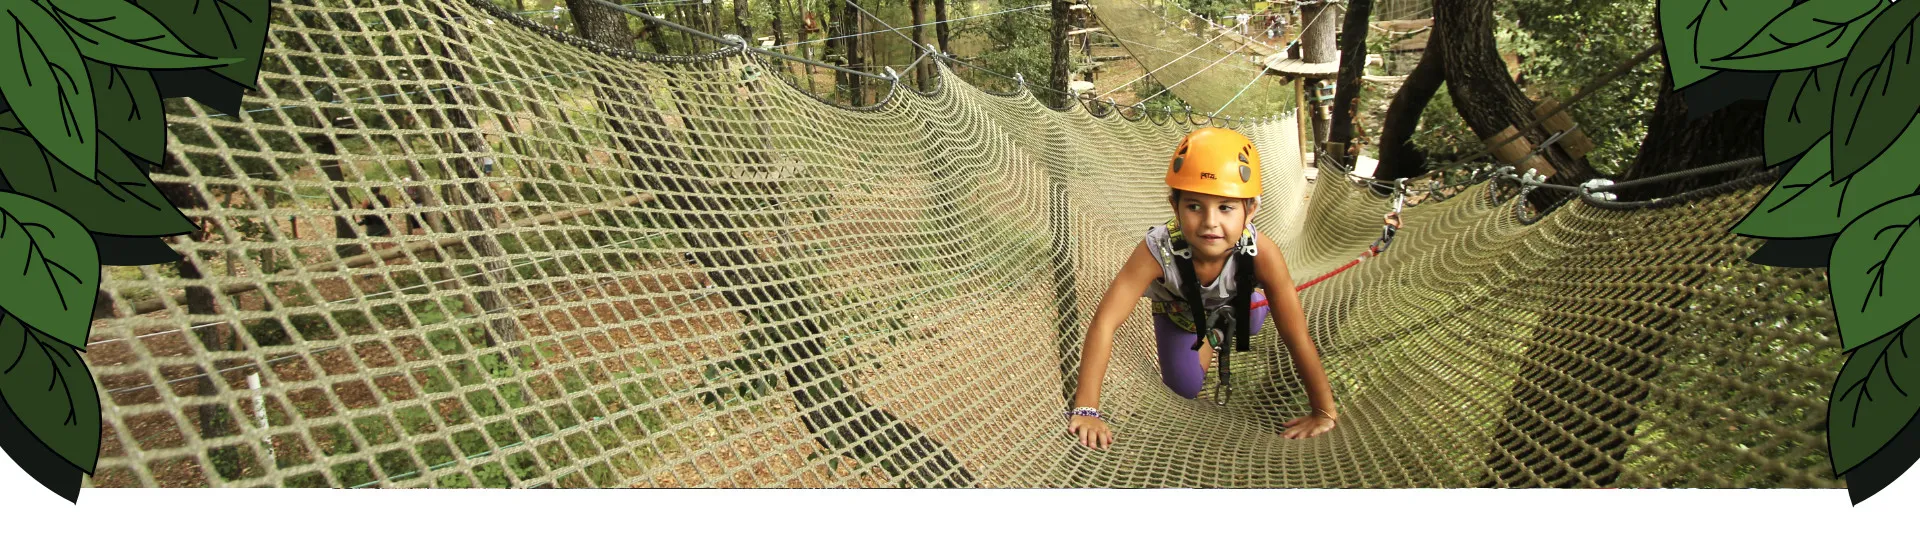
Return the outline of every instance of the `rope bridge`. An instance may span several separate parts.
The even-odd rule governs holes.
[[[1825,388],[1842,362],[1821,272],[1747,264],[1756,242],[1725,233],[1765,192],[1752,186],[1653,210],[1566,205],[1529,226],[1514,219],[1511,193],[1486,184],[1409,209],[1392,251],[1302,292],[1308,319],[1341,406],[1341,427],[1315,440],[1280,440],[1279,423],[1309,410],[1287,353],[1271,332],[1256,337],[1226,407],[1179,398],[1158,381],[1145,302],[1120,330],[1104,400],[1119,430],[1112,451],[1088,451],[1064,436],[1062,414],[1086,325],[1107,281],[1148,227],[1166,219],[1163,151],[1202,120],[1126,110],[1049,109],[1027,94],[999,97],[962,83],[942,64],[938,90],[924,95],[898,84],[878,106],[837,108],[784,81],[783,62],[733,48],[676,58],[615,52],[534,26],[486,2],[389,1],[351,10],[276,3],[258,90],[236,118],[169,100],[170,161],[156,179],[206,232],[174,241],[186,263],[109,268],[87,358],[104,396],[104,450],[91,486],[548,487],[710,486],[1267,487],[1635,486],[1836,487],[1824,451]],[[1332,271],[1376,239],[1386,201],[1344,179],[1305,180],[1295,120],[1240,124],[1266,154],[1264,206],[1255,222],[1279,243],[1298,282]]]

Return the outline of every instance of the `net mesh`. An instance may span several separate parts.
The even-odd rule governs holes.
[[[1267,69],[1258,60],[1279,49],[1245,39],[1232,29],[1218,28],[1174,4],[1160,0],[1089,0],[1102,33],[1116,38],[1148,76],[1123,90],[1097,91],[1102,98],[1126,102],[1133,99],[1148,99],[1149,105],[1162,105],[1156,94],[1176,96],[1196,113],[1256,118],[1291,111],[1297,99],[1294,86],[1286,80],[1261,77]],[[1263,24],[1250,24],[1249,33],[1260,34],[1264,29]],[[1288,31],[1290,36],[1299,34],[1297,29]],[[1274,46],[1285,46],[1284,38]]]
[[[1306,290],[1301,297],[1343,413],[1339,429],[1315,440],[1280,440],[1279,423],[1309,410],[1285,347],[1268,331],[1237,359],[1230,405],[1181,399],[1159,382],[1146,303],[1120,328],[1103,400],[1120,432],[1112,451],[1090,452],[1063,436],[1061,416],[1087,322],[1109,278],[1148,228],[1167,219],[1161,156],[1194,122],[1048,109],[1030,96],[999,97],[964,84],[943,67],[939,89],[925,96],[898,86],[881,105],[855,110],[824,104],[737,49],[675,59],[611,53],[515,21],[485,3],[388,0],[364,9],[276,3],[260,83],[236,118],[169,100],[170,156],[159,181],[207,232],[173,242],[189,263],[107,269],[103,286],[113,311],[97,319],[86,356],[102,390],[105,432],[94,486],[557,487],[1062,487],[1837,486],[1824,455],[1825,388],[1841,362],[1822,271],[1767,268],[1742,261],[1757,243],[1724,233],[1761,195],[1752,188],[1659,209],[1607,211],[1576,203],[1525,226],[1483,185],[1411,208],[1392,251]],[[1353,258],[1376,236],[1386,201],[1342,180],[1304,178],[1296,123],[1287,118],[1243,128],[1266,153],[1265,206],[1257,216],[1302,283]]]

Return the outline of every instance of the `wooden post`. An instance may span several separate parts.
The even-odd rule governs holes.
[[[1574,128],[1574,123],[1568,111],[1561,112],[1543,121],[1542,126],[1549,134],[1572,130],[1555,143],[1572,158],[1579,159],[1596,148],[1593,142],[1580,130]],[[1538,103],[1533,112],[1535,118],[1559,107],[1559,101],[1548,98]]]
[[[1541,156],[1528,157],[1535,147],[1526,137],[1522,136],[1495,149],[1494,154],[1495,158],[1502,162],[1516,167],[1518,173],[1523,173],[1528,169],[1536,169],[1541,177],[1550,177],[1556,174],[1555,168]],[[1516,128],[1510,126],[1483,141],[1488,146],[1500,143],[1520,133]]]
[[[1305,114],[1305,86],[1303,78],[1294,77],[1293,81],[1296,91],[1296,124],[1301,128],[1300,137],[1302,137],[1300,152],[1301,163],[1303,171],[1308,168],[1306,155],[1307,145],[1312,143],[1312,132],[1306,127],[1308,120]]]

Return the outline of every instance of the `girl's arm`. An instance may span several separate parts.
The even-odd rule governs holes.
[[[1135,248],[1109,286],[1098,306],[1083,343],[1082,358],[1078,387],[1072,406],[1098,408],[1100,392],[1111,354],[1114,336],[1119,326],[1133,311],[1139,299],[1153,280],[1161,276],[1162,270],[1143,242]]]
[[[1331,422],[1337,417],[1337,407],[1317,350],[1307,331],[1307,320],[1285,260],[1278,247],[1262,232],[1257,238],[1260,255],[1255,256],[1256,277],[1264,288],[1270,304],[1270,315],[1293,358],[1295,367],[1306,388],[1315,417],[1325,420],[1309,426],[1301,433],[1289,432],[1289,438],[1295,435],[1312,437],[1332,428]],[[1286,424],[1291,427],[1304,419],[1297,419]]]

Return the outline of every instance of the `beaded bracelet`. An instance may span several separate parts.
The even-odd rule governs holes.
[[[1066,418],[1070,420],[1074,416],[1088,416],[1105,421],[1105,417],[1097,409],[1089,407],[1079,407],[1066,411],[1064,414]]]

